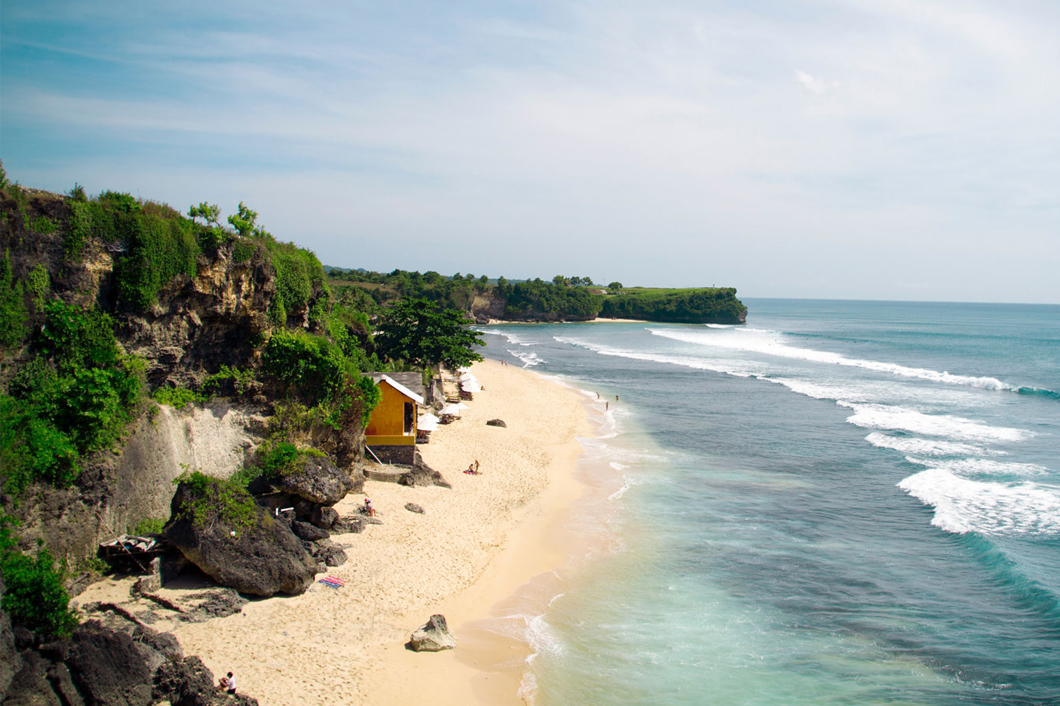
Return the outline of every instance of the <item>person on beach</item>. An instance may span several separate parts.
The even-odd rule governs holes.
[[[477,461],[473,464],[469,464],[468,469],[464,471],[465,474],[478,475],[479,473],[477,466]]]
[[[366,497],[364,507],[364,511],[367,516],[371,517],[375,516],[375,511],[373,507],[370,499]]]
[[[609,410],[609,402],[605,401],[605,411],[608,410]]]
[[[476,474],[479,472],[480,465],[478,460],[477,458],[474,462],[474,470]]]
[[[224,691],[233,696],[236,692],[236,681],[233,672],[229,671],[226,676],[222,677],[219,681],[219,690]]]

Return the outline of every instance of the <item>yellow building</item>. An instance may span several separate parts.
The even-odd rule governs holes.
[[[376,454],[404,457],[413,453],[417,432],[417,407],[424,404],[423,397],[385,374],[376,373],[370,375],[376,382],[381,394],[380,402],[371,413],[365,430],[366,436],[366,445]],[[380,447],[408,447],[407,450]]]

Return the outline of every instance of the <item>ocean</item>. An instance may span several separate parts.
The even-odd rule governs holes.
[[[523,692],[537,706],[660,704],[779,705],[816,704],[1060,704],[1060,306],[785,300],[745,300],[750,312],[745,326],[614,323],[485,326],[485,356],[525,367],[580,390],[596,409],[600,436],[583,441],[582,473],[606,491],[574,530],[607,535],[593,554],[557,571],[551,596],[536,613],[519,615],[534,650]]]

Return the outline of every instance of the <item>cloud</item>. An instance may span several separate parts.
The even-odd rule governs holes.
[[[1060,301],[1048,255],[1060,213],[1060,48],[1060,19],[1052,3],[1026,4],[1020,14],[997,5],[859,1],[766,6],[670,1],[650,5],[620,0],[536,4],[481,13],[474,4],[322,5],[307,15],[279,3],[188,4],[143,13],[80,14],[51,25],[16,11],[3,15],[1,133],[7,172],[25,183],[65,190],[75,182],[174,201],[179,207],[206,199],[227,207],[246,200],[272,232],[314,246],[326,262],[348,266],[453,268],[513,276],[552,276],[559,263],[603,281],[733,283],[750,295],[902,297],[925,281],[950,298],[981,298],[983,280],[1015,300]]]
[[[827,82],[823,77],[815,76],[801,70],[796,70],[795,74],[798,81],[809,90],[814,93],[819,95],[823,95],[828,92],[839,88],[840,84],[838,81]]]

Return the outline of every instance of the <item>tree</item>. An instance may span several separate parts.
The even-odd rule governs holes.
[[[561,275],[556,275],[552,281],[554,285],[559,286],[566,286],[569,284],[569,280],[565,276]]]
[[[384,314],[375,336],[376,347],[381,354],[391,360],[401,360],[416,366],[425,366],[441,364],[452,369],[463,367],[483,358],[472,349],[485,344],[481,334],[468,328],[469,321],[462,312],[454,309],[435,310],[427,299],[414,299],[406,297],[397,303]]]
[[[197,206],[191,206],[188,212],[188,216],[193,219],[202,218],[207,225],[216,225],[221,214],[221,209],[219,205],[209,203],[204,201]]]
[[[607,285],[607,289],[612,293],[616,293],[623,289],[622,283],[618,281],[614,281]]]
[[[229,223],[242,237],[249,237],[257,231],[262,229],[257,228],[256,221],[258,213],[246,207],[244,203],[240,202],[238,208],[238,214],[227,217]]]

